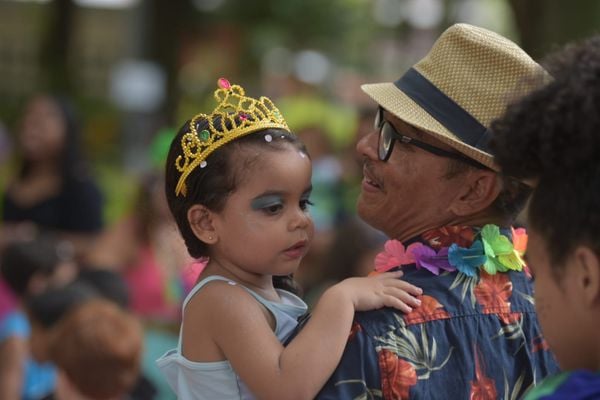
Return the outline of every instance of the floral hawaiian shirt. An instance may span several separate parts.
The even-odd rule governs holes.
[[[558,372],[558,367],[541,334],[535,313],[531,282],[526,269],[488,272],[482,267],[469,274],[450,268],[435,269],[425,262],[402,264],[403,280],[422,288],[421,305],[408,314],[389,308],[357,313],[342,360],[334,373],[316,398],[325,399],[518,399],[531,387],[545,376]],[[451,226],[428,232],[418,238],[405,243],[408,249],[410,245],[419,242],[432,249],[429,261],[447,257],[449,247],[464,249],[475,248],[478,228]],[[500,231],[510,237],[506,230]]]

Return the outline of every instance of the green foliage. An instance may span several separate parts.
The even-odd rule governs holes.
[[[355,0],[269,0],[250,2],[239,0],[230,0],[214,17],[214,22],[230,24],[243,33],[240,47],[244,68],[252,71],[249,76],[256,76],[260,59],[267,50],[277,46],[296,50],[308,48],[323,51],[329,56],[339,60],[353,58],[357,55],[355,51],[348,51],[353,48],[366,47],[375,27],[369,15],[371,3],[367,1]]]
[[[353,108],[334,104],[318,97],[300,96],[293,97],[278,99],[277,102],[279,108],[285,117],[289,127],[296,132],[312,126],[318,126],[324,129],[330,138],[334,148],[339,149],[347,145],[353,140],[355,131],[357,128],[357,117]]]
[[[95,176],[104,197],[104,204],[103,215],[106,226],[118,220],[130,211],[136,195],[137,185],[138,180],[137,177],[124,173],[121,167],[107,164],[104,164],[95,169]]]

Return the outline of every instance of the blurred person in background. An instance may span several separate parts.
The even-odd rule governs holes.
[[[151,400],[155,398],[157,392],[155,386],[140,372],[144,338],[140,323],[126,308],[126,289],[121,277],[111,271],[101,270],[84,270],[75,281],[62,287],[54,287],[28,298],[24,307],[31,323],[31,352],[37,362],[51,362],[58,370],[55,390],[43,399],[110,399]],[[72,314],[90,303],[108,304],[108,306],[86,308],[78,323],[69,322]],[[134,326],[134,332],[125,328]],[[109,397],[118,394],[122,397]],[[81,395],[80,391],[89,396]]]
[[[600,323],[600,116],[600,36],[595,36],[580,43],[572,44],[552,55],[545,63],[555,80],[509,107],[508,112],[491,126],[494,132],[492,149],[504,174],[532,182],[535,188],[528,210],[530,237],[526,255],[531,272],[535,279],[535,300],[541,325],[548,343],[564,372],[546,379],[526,394],[525,400],[548,399],[565,399],[576,400],[600,398],[600,350],[598,338]]]
[[[50,363],[50,359],[48,354],[49,344],[52,338],[54,329],[62,318],[73,308],[91,300],[96,299],[101,297],[98,291],[89,283],[77,279],[61,286],[49,287],[42,291],[31,295],[27,297],[23,305],[23,309],[27,316],[31,331],[29,341],[32,357],[36,362],[45,363]]]
[[[57,369],[57,382],[55,392],[43,400],[119,400],[132,399],[129,394],[138,382],[143,344],[143,336],[141,324],[130,314],[110,301],[98,298],[80,303],[67,310],[56,324],[46,342],[46,356],[53,362]],[[153,397],[139,397],[146,400]]]
[[[28,340],[31,333],[31,326],[25,314],[23,305],[27,298],[43,291],[50,287],[61,286],[74,278],[77,268],[64,248],[61,250],[60,243],[49,237],[41,237],[32,239],[12,242],[7,245],[0,257],[0,271],[2,277],[17,299],[17,308],[0,319],[0,399],[7,400],[26,399],[38,399],[53,390],[55,382],[55,370],[50,364],[37,362],[32,359]]]
[[[176,329],[179,323],[181,302],[198,277],[203,264],[191,258],[187,252],[183,240],[169,211],[164,190],[164,164],[170,143],[175,133],[173,129],[165,128],[157,133],[150,146],[149,158],[152,162],[152,168],[138,179],[136,193],[128,212],[104,230],[88,254],[87,263],[90,267],[114,271],[123,276],[127,285],[131,311],[148,322]]]
[[[23,112],[17,132],[15,147],[17,152],[16,160],[19,164],[15,173],[3,189],[1,200],[0,250],[8,241],[27,235],[33,230],[54,231],[73,244],[77,258],[84,254],[92,240],[102,227],[102,198],[99,189],[89,173],[79,147],[80,131],[79,121],[73,106],[67,98],[48,94],[37,94],[29,100]]]
[[[88,254],[84,275],[93,274],[96,279],[110,272],[121,277],[126,289],[130,311],[142,320],[144,328],[144,339],[143,372],[156,388],[159,398],[171,398],[172,392],[154,361],[167,350],[175,346],[178,338],[177,333],[181,316],[181,305],[185,296],[194,285],[204,265],[202,261],[190,257],[168,208],[164,188],[164,164],[167,152],[175,132],[171,129],[165,128],[158,132],[150,146],[149,158],[152,162],[151,169],[140,176],[136,183],[135,194],[127,212],[107,227],[98,238]]]
[[[183,273],[193,260],[189,256],[168,209],[164,192],[164,179],[160,173],[151,172],[145,175],[141,180],[130,212],[105,230],[94,245],[87,259],[88,265],[93,268],[106,269],[117,272],[124,278],[128,288],[131,311],[148,321],[177,325],[179,321],[180,308],[184,290]]]
[[[474,399],[518,398],[540,379],[557,371],[556,361],[544,345],[532,300],[533,290],[522,259],[526,237],[524,230],[510,229],[516,215],[524,205],[531,190],[523,183],[500,176],[487,147],[490,122],[501,115],[512,98],[524,95],[548,80],[546,72],[514,43],[493,32],[467,24],[455,24],[443,33],[426,56],[395,82],[362,85],[362,89],[379,105],[372,130],[358,142],[357,151],[363,159],[363,179],[357,205],[358,214],[365,222],[392,238],[375,260],[376,272],[403,270],[402,280],[422,288],[421,304],[405,316],[390,307],[356,314],[341,362],[317,398],[322,399],[341,399],[381,397],[385,399]]]

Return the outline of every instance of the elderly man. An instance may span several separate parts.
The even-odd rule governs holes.
[[[358,313],[341,363],[317,398],[324,399],[382,398],[387,399],[517,399],[540,378],[557,371],[557,366],[541,335],[534,309],[531,284],[522,257],[527,238],[524,229],[511,229],[511,224],[531,192],[525,184],[501,177],[487,148],[491,133],[488,129],[492,120],[500,116],[512,99],[525,94],[549,79],[545,71],[514,43],[490,31],[465,24],[456,24],[443,33],[427,56],[395,82],[363,85],[363,90],[379,105],[373,130],[358,143],[357,150],[364,160],[362,185],[357,207],[360,218],[392,238],[375,261],[377,272],[402,267],[405,280],[422,288],[421,305],[405,315],[390,309]]]

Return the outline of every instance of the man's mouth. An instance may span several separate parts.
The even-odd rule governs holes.
[[[371,187],[378,189],[382,189],[382,185],[373,175],[369,170],[366,164],[363,168],[363,174],[364,178],[363,183]]]

